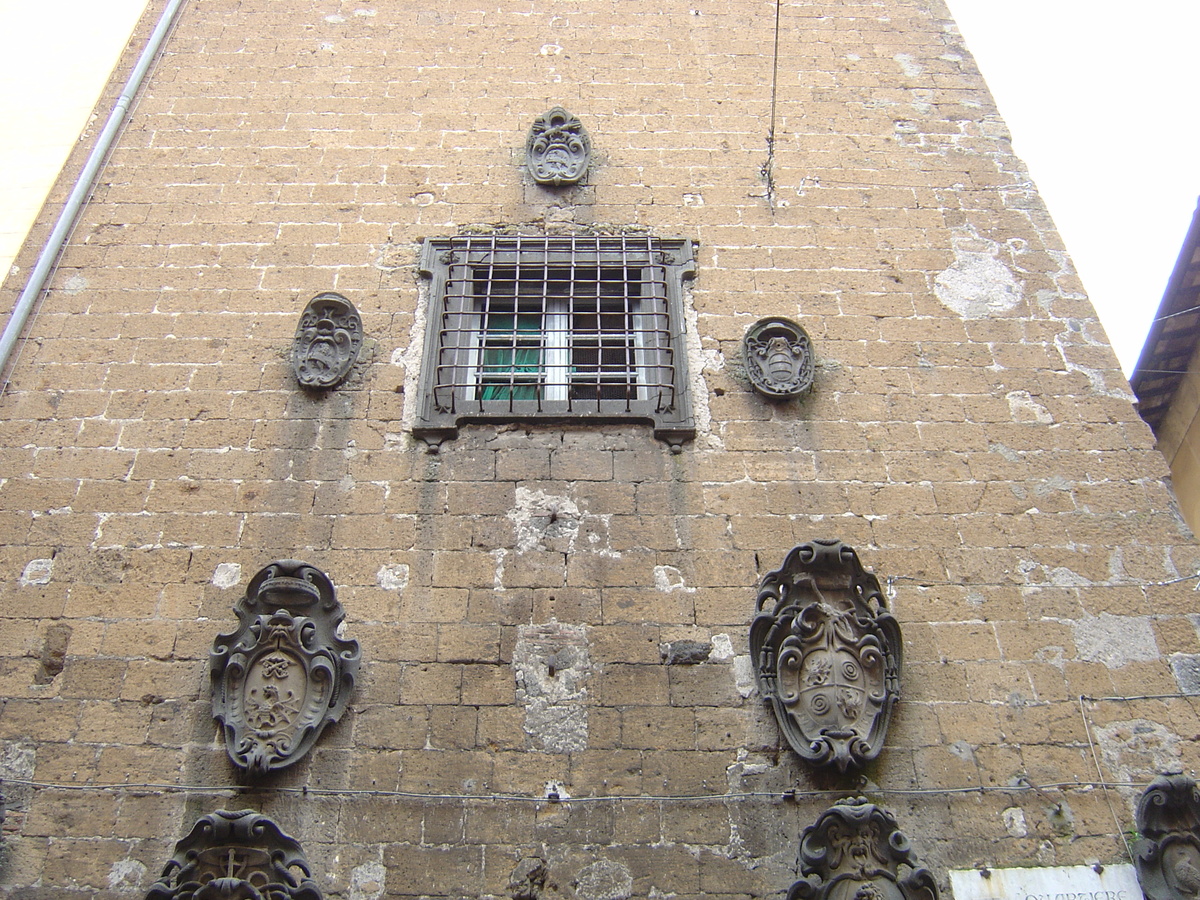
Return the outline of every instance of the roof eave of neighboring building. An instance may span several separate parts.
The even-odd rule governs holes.
[[[1200,340],[1200,205],[1198,205],[1166,289],[1130,380],[1140,415],[1156,433],[1167,412]]]

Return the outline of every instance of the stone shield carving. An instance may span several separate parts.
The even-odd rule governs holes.
[[[190,833],[176,844],[174,855],[147,894],[145,900],[322,900],[323,894],[311,877],[311,869],[298,842],[282,832],[273,821],[251,810],[231,811],[219,810],[198,820]]]
[[[591,157],[590,140],[580,120],[561,107],[554,107],[534,121],[527,138],[526,151],[526,164],[534,180],[539,184],[557,186],[578,184],[586,173]]]
[[[1139,801],[1136,814],[1137,827],[1143,838],[1134,846],[1134,861],[1140,884],[1147,900],[1194,900],[1200,892],[1200,791],[1192,778],[1180,774],[1162,775],[1151,783]]]
[[[294,374],[302,387],[317,390],[334,388],[345,379],[358,356],[362,341],[362,325],[360,316],[352,303],[340,294],[328,292],[317,295],[305,307],[299,322],[293,343],[292,362]]]
[[[817,766],[834,766],[843,774],[849,766],[860,767],[880,753],[893,706],[898,695],[901,660],[901,637],[898,622],[887,612],[877,578],[864,570],[854,550],[839,541],[815,541],[794,547],[779,570],[767,574],[759,585],[756,616],[751,627],[750,642],[760,693],[770,702],[788,743],[806,761]]]
[[[787,900],[938,900],[938,890],[932,874],[924,868],[918,868],[910,846],[891,813],[860,797],[844,799],[825,811],[814,824],[804,830],[800,844],[801,872],[806,878],[794,883],[787,893]],[[900,876],[901,864],[912,870]]]
[[[256,775],[284,768],[308,753],[328,724],[338,721],[346,708],[355,683],[361,653],[357,641],[342,639],[337,632],[345,616],[329,577],[316,568],[294,560],[273,561],[253,577],[244,596],[234,608],[240,622],[237,631],[217,636],[210,654],[214,717],[224,725],[227,751],[235,764]]]
[[[798,324],[786,318],[763,318],[748,330],[743,341],[743,355],[747,373],[755,390],[769,398],[784,399],[795,397],[809,390],[814,380],[815,367],[812,343],[806,331]]]

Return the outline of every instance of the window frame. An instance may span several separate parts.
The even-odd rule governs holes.
[[[457,436],[460,425],[481,422],[648,422],[657,436],[676,447],[694,437],[684,334],[683,281],[695,275],[693,242],[685,238],[659,238],[644,234],[586,235],[521,235],[471,234],[424,240],[418,272],[429,281],[425,342],[413,434],[434,446]],[[497,337],[491,348],[503,351],[505,335],[511,335],[512,370],[497,367],[489,383],[509,388],[507,395],[484,398],[489,334]],[[535,345],[522,337],[521,316],[541,315],[536,370],[528,353]],[[511,316],[511,330],[485,331],[488,316]],[[622,314],[628,324],[623,332],[604,326],[604,315]],[[575,324],[577,318],[591,314],[595,324],[589,330]],[[596,363],[583,367],[574,361],[590,352]],[[625,357],[623,368],[612,368],[613,351]],[[534,384],[532,394],[514,387]],[[611,377],[625,371],[628,380]],[[611,281],[616,291],[604,292]]]

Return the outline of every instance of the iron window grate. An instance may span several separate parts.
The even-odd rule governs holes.
[[[460,422],[486,419],[573,418],[652,421],[659,435],[677,444],[694,433],[686,391],[685,358],[682,347],[681,282],[694,272],[691,241],[639,235],[551,236],[468,235],[425,242],[422,272],[432,280],[429,323],[422,375],[421,412],[413,433],[438,441],[454,435]]]

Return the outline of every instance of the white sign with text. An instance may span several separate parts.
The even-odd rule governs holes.
[[[1134,867],[1127,864],[1094,867],[1089,866],[951,870],[949,874],[954,900],[1144,900]]]

